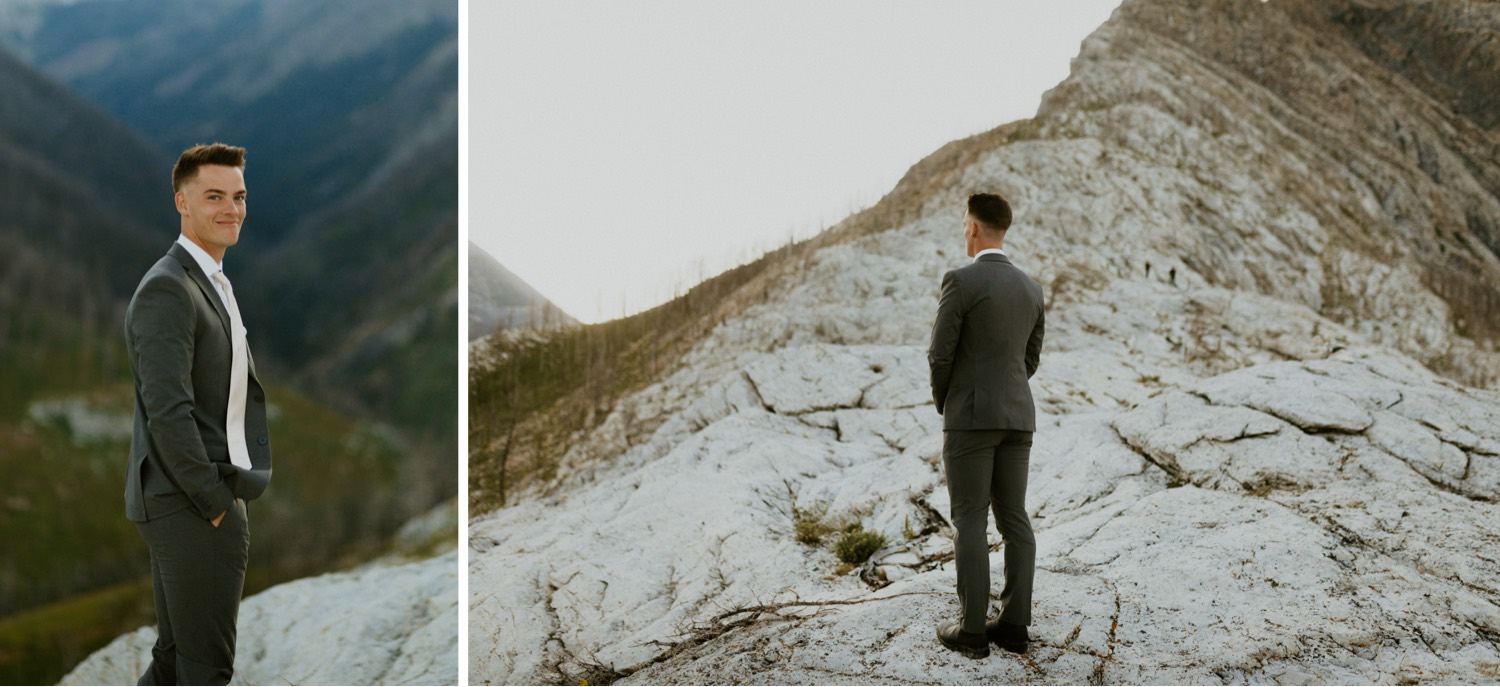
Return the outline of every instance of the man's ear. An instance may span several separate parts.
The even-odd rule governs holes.
[[[180,215],[186,216],[187,214],[186,199],[185,192],[179,191],[174,194],[174,201],[176,208]]]

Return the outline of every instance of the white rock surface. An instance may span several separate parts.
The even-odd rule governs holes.
[[[547,492],[470,520],[470,681],[476,684],[555,682],[716,683],[1478,683],[1500,675],[1500,393],[1453,382],[1496,380],[1500,355],[1458,335],[1445,302],[1424,284],[1422,268],[1444,222],[1466,203],[1500,217],[1500,203],[1455,162],[1453,186],[1435,185],[1379,138],[1391,120],[1433,136],[1461,125],[1425,100],[1393,113],[1410,91],[1335,45],[1275,12],[1315,6],[1294,1],[1205,3],[1261,40],[1280,70],[1290,34],[1317,87],[1351,77],[1371,90],[1345,112],[1358,129],[1323,131],[1325,100],[1276,92],[1248,78],[1238,50],[1215,63],[1213,38],[1194,33],[1197,3],[1131,0],[1084,45],[1071,77],[1048,96],[1031,133],[978,152],[906,222],[783,264],[766,298],[727,318],[656,383],[619,401],[602,425],[577,435]],[[966,192],[997,188],[1018,210],[1006,252],[1043,286],[1048,299],[1046,351],[1032,386],[1040,416],[1027,497],[1040,548],[1032,654],[970,661],[938,646],[932,628],[957,614],[939,418],[929,405],[925,350],[942,272],[966,263],[957,224]],[[883,533],[890,544],[867,570],[842,570],[828,547],[799,543],[794,528],[810,511]],[[1134,17],[1154,12],[1184,21],[1154,26]],[[992,568],[1004,560],[992,528]]]
[[[457,658],[458,599],[456,551],[427,560],[396,565],[374,564],[350,572],[328,574],[278,585],[242,601],[239,614],[235,685],[270,684],[458,684],[459,669]],[[59,683],[64,685],[133,684],[150,662],[150,648],[156,637],[155,627],[146,627],[120,637],[79,664]]]
[[[475,682],[529,682],[604,676],[642,683],[1105,682],[1143,683],[1274,682],[1287,675],[1316,682],[1474,681],[1499,667],[1500,565],[1485,553],[1500,544],[1495,467],[1451,475],[1412,456],[1438,459],[1443,433],[1477,447],[1500,441],[1500,394],[1453,387],[1390,353],[1360,348],[1317,361],[1262,364],[1210,378],[1184,391],[1167,391],[1128,410],[1045,416],[1034,455],[1029,500],[1040,540],[1034,651],[1028,660],[1009,657],[974,663],[936,647],[931,628],[957,612],[945,522],[929,513],[948,507],[934,462],[938,450],[936,416],[915,419],[904,446],[848,420],[881,411],[840,408],[822,418],[838,430],[752,408],[727,416],[688,436],[665,456],[632,470],[601,470],[592,484],[549,502],[532,502],[471,523],[471,658]],[[800,544],[792,537],[793,505],[825,504],[832,513],[851,513],[906,548],[885,559],[893,583],[878,590],[838,567],[828,551]],[[828,389],[815,369],[847,374],[849,365],[797,366],[822,354],[798,350],[765,359],[795,366],[782,383]],[[1294,424],[1266,412],[1270,397],[1305,398],[1327,393],[1326,414],[1307,409]],[[1364,431],[1330,430],[1329,418],[1346,418],[1357,408],[1374,418]],[[792,601],[807,603],[771,612],[719,616],[735,609]],[[940,529],[907,541],[902,532],[931,523]],[[674,653],[669,647],[695,635],[712,638]],[[1379,428],[1400,422],[1399,443]],[[878,354],[855,346],[851,358]],[[1497,458],[1471,450],[1474,461]]]

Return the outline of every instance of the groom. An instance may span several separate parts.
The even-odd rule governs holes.
[[[963,234],[972,264],[945,273],[928,355],[933,396],[944,427],[943,459],[951,503],[950,516],[956,529],[955,558],[961,621],[939,625],[937,633],[942,645],[976,659],[988,657],[990,640],[1012,653],[1027,652],[1035,553],[1035,542],[1025,506],[1028,467],[1036,416],[1028,381],[1038,367],[1043,338],[1044,310],[1040,286],[1009,261],[1002,244],[1013,217],[1008,202],[994,193],[971,194],[963,220]],[[1000,596],[1001,612],[997,619],[987,620],[990,598],[989,550],[986,534],[989,508],[993,510],[1004,545],[1004,587]]]
[[[216,143],[187,149],[174,167],[172,178],[182,231],[175,244],[143,277],[128,307],[125,322],[127,351],[135,383],[134,427],[125,491],[126,511],[149,547],[158,631],[152,660],[138,684],[224,685],[233,677],[237,614],[248,558],[249,529],[245,502],[261,495],[270,479],[271,463],[264,393],[256,375],[234,291],[221,266],[226,251],[237,242],[246,213],[244,149]]]

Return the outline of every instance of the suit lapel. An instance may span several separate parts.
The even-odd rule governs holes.
[[[208,301],[214,308],[220,320],[226,335],[232,337],[230,326],[230,317],[224,304],[209,279],[197,262],[181,245],[174,243],[169,250],[169,254],[177,258],[189,276],[198,286]]]

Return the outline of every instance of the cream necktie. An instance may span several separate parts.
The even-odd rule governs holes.
[[[213,275],[214,281],[222,288],[231,322],[232,348],[231,376],[226,421],[226,430],[231,462],[236,466],[248,470],[251,466],[245,434],[245,419],[248,377],[248,362],[246,331],[229,280],[221,270]]]

